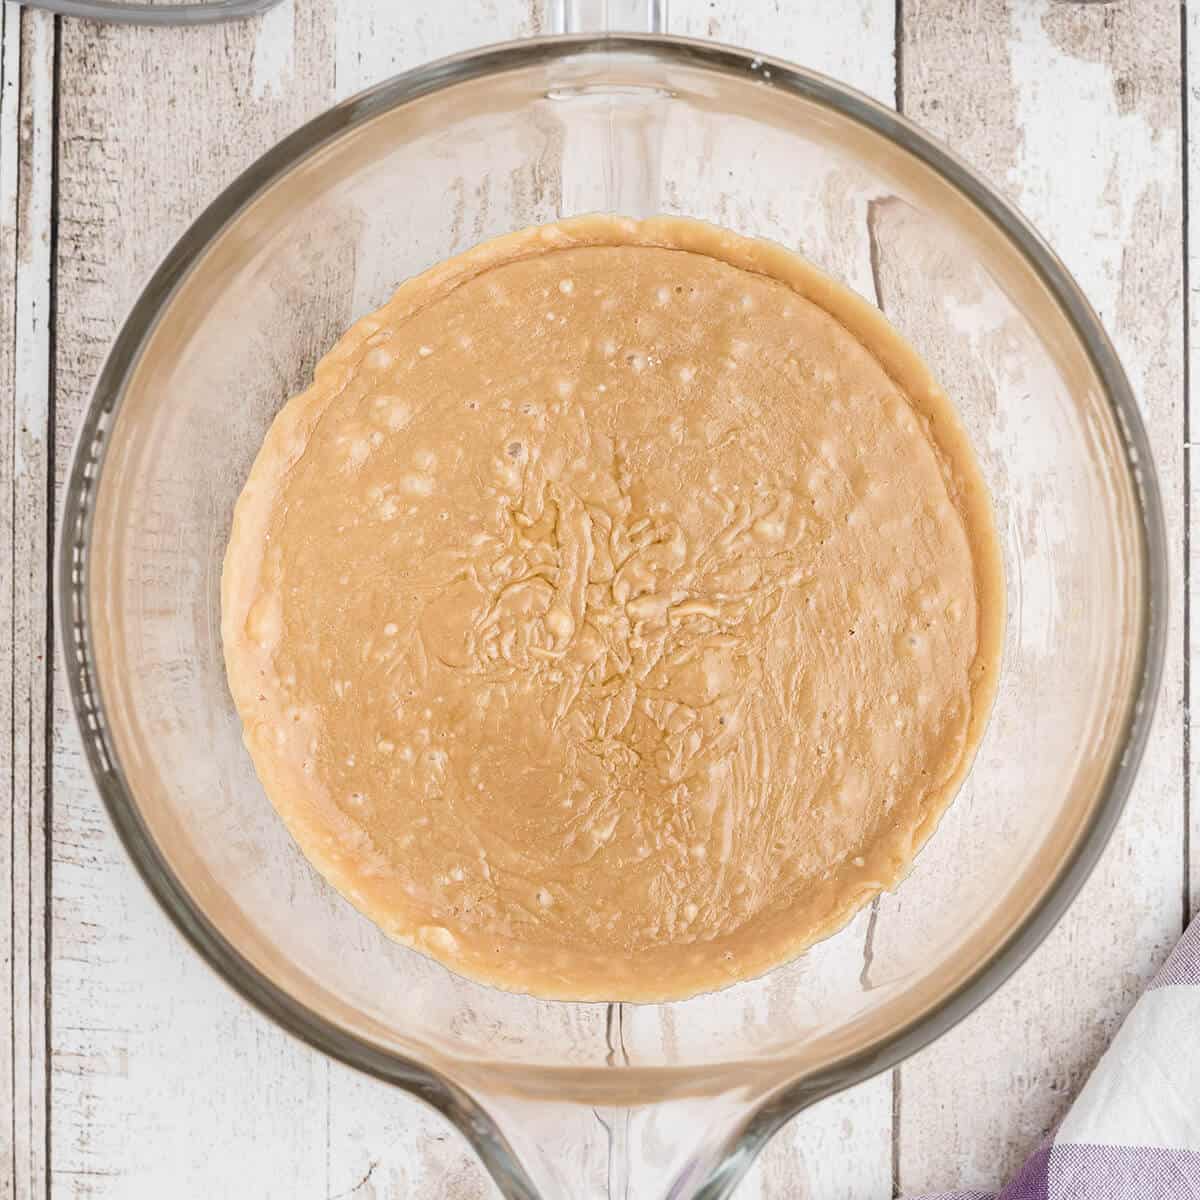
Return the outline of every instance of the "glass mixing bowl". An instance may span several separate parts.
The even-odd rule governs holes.
[[[741,51],[665,37],[581,35],[494,47],[411,71],[338,106],[279,144],[223,193],[181,239],[139,298],[99,379],[70,474],[60,552],[60,598],[69,682],[95,779],[127,848],[155,895],[200,953],[241,993],[311,1045],[425,1098],[458,1125],[508,1197],[726,1195],[768,1135],[802,1107],[894,1063],[953,1024],[999,985],[1050,929],[1093,865],[1126,797],[1150,721],[1163,650],[1166,569],[1159,497],[1141,420],[1112,347],[1074,283],[1025,222],[970,170],[900,117],[827,78]],[[409,276],[479,240],[529,224],[596,210],[687,214],[786,243],[879,303],[931,364],[960,408],[993,494],[1006,557],[1008,617],[1000,693],[971,777],[905,883],[824,944],[760,979],[680,1003],[638,1006],[549,1002],[481,987],[388,940],[307,866],[256,782],[227,689],[219,636],[219,578],[233,505],[271,418],[341,332]]]

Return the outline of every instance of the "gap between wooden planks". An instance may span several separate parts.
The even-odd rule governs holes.
[[[51,437],[51,216],[54,142],[53,119],[54,21],[5,4],[0,17],[0,481],[0,779],[7,781],[7,814],[0,821],[0,916],[0,989],[0,1135],[0,1198],[40,1197],[47,1191],[47,929],[46,882],[49,757],[47,708],[50,656],[48,561],[52,535],[49,496],[53,444]]]

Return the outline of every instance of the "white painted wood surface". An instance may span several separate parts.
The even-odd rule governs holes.
[[[24,15],[6,5],[2,14],[0,66],[0,479],[0,567],[9,581],[0,590],[0,778],[6,781],[7,812],[0,820],[0,913],[11,913],[11,920],[0,920],[0,997],[0,1086],[0,1198],[42,1195],[47,1189],[46,875],[48,622],[47,569],[50,524],[48,520],[48,473],[53,451],[50,420],[51,224],[53,153],[54,22],[44,15]]]
[[[12,1013],[0,1026],[0,1199],[67,1198],[460,1198],[496,1195],[458,1136],[418,1103],[314,1055],[247,1008],[210,975],[155,908],[119,847],[87,777],[58,675],[47,707],[46,554],[52,528],[46,493],[62,481],[74,432],[107,344],[147,273],[193,215],[241,168],[288,130],[337,99],[407,66],[477,44],[546,30],[553,0],[499,0],[463,6],[432,0],[290,0],[256,23],[177,32],[104,28],[3,7],[3,77],[0,83],[0,551],[13,583],[0,589],[0,776],[10,779],[11,813],[0,824],[0,945],[0,1009]],[[1187,854],[1186,709],[1190,642],[1182,609],[1189,515],[1184,354],[1200,335],[1200,301],[1185,306],[1184,194],[1199,195],[1198,155],[1188,155],[1184,129],[1200,129],[1200,15],[1168,0],[1088,4],[1057,0],[859,0],[835,5],[816,0],[671,0],[671,30],[758,47],[843,78],[933,129],[1019,203],[1061,253],[1106,321],[1138,391],[1153,439],[1166,501],[1175,595],[1167,678],[1152,746],[1126,819],[1086,892],[1031,964],[976,1015],[914,1061],[795,1120],[769,1147],[738,1195],[856,1200],[959,1186],[997,1186],[1056,1119],[1200,895],[1200,854]],[[1200,845],[1200,806],[1192,806],[1191,845]],[[1190,280],[1200,279],[1194,244]]]
[[[902,55],[904,105],[910,114],[976,163],[1029,216],[1072,271],[1113,337],[1145,416],[1163,486],[1174,597],[1182,597],[1183,497],[1182,149],[1180,8],[1172,1],[1097,6],[1065,3],[962,6],[955,0],[920,0],[907,4]],[[1184,738],[1182,604],[1176,599],[1164,682],[1154,732],[1133,799],[1107,852],[1080,899],[1027,967],[974,1017],[901,1069],[898,1171],[906,1191],[934,1190],[951,1183],[985,1188],[1011,1173],[1058,1121],[1142,987],[1180,934],[1184,900]]]

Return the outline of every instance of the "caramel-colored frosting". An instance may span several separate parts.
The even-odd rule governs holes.
[[[223,633],[230,685],[261,782],[306,855],[341,893],[394,937],[483,982],[560,999],[653,1000],[682,997],[764,972],[829,933],[906,871],[969,767],[995,686],[1003,602],[999,556],[986,491],[954,412],[919,360],[877,311],[785,250],[691,221],[588,217],[488,242],[405,283],[385,307],[358,322],[318,366],[312,387],[286,404],[268,434],[236,509],[223,578]]]

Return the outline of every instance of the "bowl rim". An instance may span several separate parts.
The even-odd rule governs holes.
[[[325,110],[284,138],[242,171],[194,220],[157,267],[127,315],[98,376],[75,441],[58,532],[55,586],[61,649],[69,693],[90,773],[126,851],[156,901],[208,966],[238,994],[293,1035],[319,1051],[418,1096],[445,1115],[468,1139],[506,1195],[536,1199],[538,1194],[493,1121],[455,1080],[439,1069],[348,1032],[298,1001],[247,960],[204,914],[158,848],[125,780],[111,736],[89,642],[88,549],[94,511],[91,499],[104,467],[111,424],[143,348],[175,294],[211,243],[266,189],[346,131],[443,88],[513,70],[600,51],[652,56],[669,65],[685,65],[752,80],[825,107],[900,147],[942,178],[1006,237],[1049,292],[1079,339],[1114,415],[1138,507],[1143,619],[1137,633],[1136,684],[1117,744],[1123,748],[1108,772],[1092,817],[1028,914],[953,990],[878,1041],[780,1087],[742,1122],[713,1178],[715,1196],[727,1193],[774,1130],[805,1106],[883,1071],[945,1033],[1000,987],[1045,938],[1079,891],[1106,846],[1129,794],[1148,739],[1163,669],[1168,601],[1166,538],[1159,486],[1148,439],[1129,381],[1099,319],[1065,267],[1024,217],[960,158],[903,116],[839,81],[771,56],[719,44],[660,34],[551,35],[496,44],[434,61],[394,76]]]

